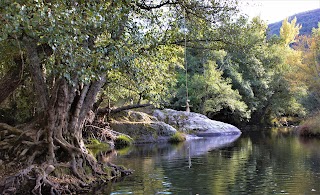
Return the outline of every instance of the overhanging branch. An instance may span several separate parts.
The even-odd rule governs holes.
[[[170,5],[176,5],[180,3],[176,2],[172,2],[169,0],[166,1],[158,4],[153,4],[147,5],[144,0],[142,3],[137,2],[136,5],[138,7],[141,9],[150,11],[150,10],[154,9],[158,9],[165,6]]]
[[[113,113],[111,114],[117,113],[122,111],[127,110],[138,108],[147,107],[153,105],[151,104],[132,104],[134,105],[129,105],[121,107],[114,109],[112,109],[108,107],[98,109],[98,113],[96,114],[101,115],[106,115],[104,114]]]

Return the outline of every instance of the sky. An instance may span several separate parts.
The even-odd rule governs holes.
[[[255,16],[259,16],[265,21],[268,23],[272,23],[280,21],[286,18],[287,17],[295,14],[298,13],[315,9],[320,8],[320,0],[239,0],[242,5],[241,8],[242,6],[243,13],[245,13],[251,18]]]

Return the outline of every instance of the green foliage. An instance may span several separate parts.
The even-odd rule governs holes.
[[[104,143],[97,139],[91,138],[88,140],[88,144],[86,145],[88,148],[95,149],[110,149],[110,145],[106,143]]]
[[[116,153],[117,151],[117,155],[121,155],[119,156],[124,155],[130,154],[128,153],[131,152],[131,147],[125,147],[117,149]]]
[[[274,38],[266,42],[266,33],[267,25],[258,18],[254,18],[249,24],[244,20],[238,20],[235,29],[238,33],[238,39],[237,44],[226,47],[225,51],[227,52],[225,59],[220,66],[224,68],[224,76],[231,78],[233,89],[237,89],[242,99],[248,107],[252,114],[252,122],[259,122],[268,123],[270,118],[278,117],[284,115],[297,115],[302,116],[306,114],[300,100],[304,97],[303,88],[300,87],[300,91],[293,87],[293,83],[291,79],[294,72],[299,71],[294,67],[301,62],[301,57],[300,53],[293,50],[283,44],[283,40]],[[286,36],[289,42],[293,42],[299,28],[293,23],[285,23],[286,28],[283,32],[283,36]],[[292,27],[293,36],[288,36],[290,34],[289,27]],[[232,29],[234,25],[227,27]]]
[[[237,21],[238,30],[237,28],[239,38],[238,43],[235,47],[231,46],[226,48],[227,54],[223,67],[225,67],[224,73],[227,77],[231,78],[232,82],[233,88],[238,90],[249,110],[253,113],[257,110],[261,110],[267,104],[267,100],[272,96],[273,92],[271,88],[273,79],[274,68],[279,62],[279,58],[272,49],[266,42],[265,31],[266,33],[266,24],[258,18],[254,18],[250,23],[246,23],[246,21],[241,20]]]
[[[207,115],[213,115],[223,110],[227,110],[237,118],[242,119],[246,119],[250,118],[250,114],[247,109],[247,105],[241,100],[241,97],[237,90],[232,90],[231,79],[223,79],[221,71],[217,70],[217,66],[213,61],[208,61],[208,64],[204,64],[204,75],[196,74],[191,78],[190,87],[190,99],[192,105],[199,105],[199,107],[194,106],[194,109],[199,109],[198,111]]]
[[[249,22],[244,18],[240,18],[233,23],[227,23],[217,30],[217,34],[223,34],[225,40],[233,44],[220,45],[225,49],[216,51],[192,49],[187,50],[189,93],[190,105],[192,105],[192,110],[203,113],[211,117],[218,117],[222,114],[233,120],[240,121],[244,119],[249,119],[252,113],[255,121],[260,121],[270,118],[288,114],[293,115],[298,114],[301,116],[306,113],[300,102],[304,95],[306,95],[290,89],[291,85],[289,78],[291,73],[295,71],[292,67],[295,63],[300,63],[300,54],[295,52],[289,48],[283,46],[280,39],[274,39],[267,43],[266,36],[267,25],[257,17]],[[176,96],[172,100],[174,107],[181,109],[186,101],[185,73],[181,71],[178,77],[177,90],[173,94]],[[207,44],[198,44],[202,46],[207,46]]]
[[[211,117],[216,114],[227,113],[229,114],[238,120],[249,119],[250,115],[244,102],[242,101],[238,91],[233,89],[231,84],[231,80],[223,78],[223,69],[224,69],[227,52],[224,50],[216,50],[212,51],[204,49],[199,49],[191,48],[187,50],[188,78],[188,90],[191,109],[193,111],[205,114]],[[172,105],[175,109],[184,109],[186,102],[186,75],[184,70],[178,70],[179,72],[177,80],[178,80],[176,87],[172,89],[172,94],[174,95],[171,101]],[[199,44],[201,48],[207,44]]]
[[[177,143],[182,142],[186,140],[186,138],[184,134],[179,132],[177,132],[169,138],[168,142],[173,143]]]
[[[181,58],[178,57],[181,55],[181,49],[177,47],[162,46],[154,50],[146,51],[143,55],[139,55],[128,64],[128,68],[121,69],[118,71],[115,69],[109,72],[108,77],[110,84],[106,85],[104,92],[113,103],[120,102],[118,101],[132,99],[134,103],[140,103],[144,100],[150,102],[150,101],[156,104],[165,101],[170,97],[168,87],[173,86],[176,80],[174,70],[176,66],[181,66]]]

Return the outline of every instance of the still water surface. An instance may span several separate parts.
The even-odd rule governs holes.
[[[314,139],[303,139],[284,133],[279,133],[278,129],[269,130],[261,130],[244,133],[238,138],[234,136],[205,138],[203,139],[191,140],[177,145],[163,144],[150,144],[134,146],[128,149],[120,151],[112,157],[111,161],[116,164],[120,164],[126,167],[135,170],[133,174],[123,178],[120,182],[115,182],[106,186],[102,193],[115,195],[122,194],[179,194],[183,195],[194,194],[205,195],[220,194],[320,194],[320,140]]]

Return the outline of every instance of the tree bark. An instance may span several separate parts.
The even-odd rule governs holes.
[[[102,80],[94,81],[90,84],[82,86],[83,85],[69,85],[67,81],[63,78],[59,79],[56,83],[52,91],[51,98],[48,105],[48,109],[47,113],[48,117],[47,128],[48,150],[47,161],[51,163],[55,162],[57,154],[55,154],[54,148],[57,146],[65,150],[68,155],[69,160],[74,161],[83,157],[83,154],[88,154],[82,136],[83,125],[84,125],[86,118],[94,103],[97,95],[105,81],[103,76]],[[76,166],[77,162],[73,162],[72,165]]]
[[[37,41],[30,38],[24,37],[24,45],[26,49],[26,53],[29,64],[30,73],[34,84],[34,89],[36,94],[38,98],[38,107],[40,108],[40,112],[44,111],[47,107],[48,103],[48,99],[49,95],[46,83],[43,74],[41,66],[41,61],[38,54],[37,47]]]

